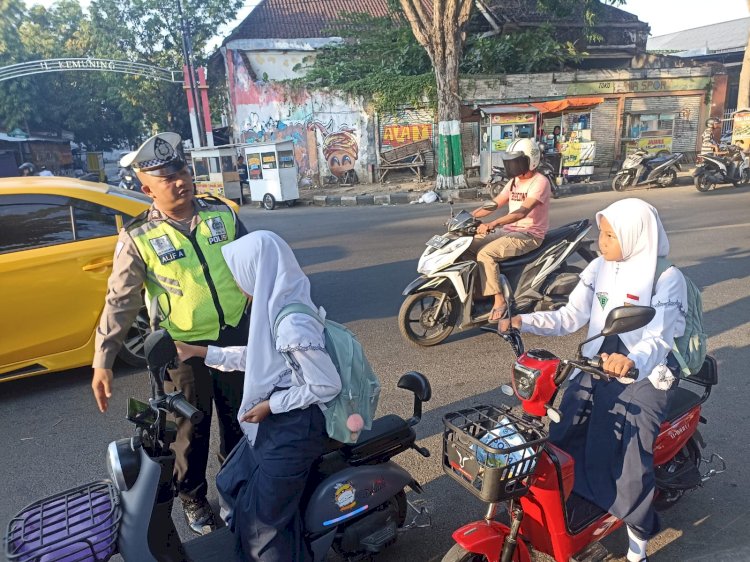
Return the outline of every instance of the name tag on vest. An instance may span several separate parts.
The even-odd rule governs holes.
[[[176,249],[167,235],[165,235],[155,238],[149,240],[149,241],[157,255],[162,265],[185,257],[185,251],[182,249]]]

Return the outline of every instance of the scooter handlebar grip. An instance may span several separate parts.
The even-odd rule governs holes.
[[[189,403],[181,392],[171,396],[168,400],[168,407],[174,413],[187,419],[194,425],[200,423],[205,415],[202,412]]]

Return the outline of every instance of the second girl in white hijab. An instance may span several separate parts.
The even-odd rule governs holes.
[[[201,355],[209,366],[222,370],[245,370],[244,389],[239,418],[245,437],[230,454],[217,477],[217,487],[228,509],[225,520],[236,537],[243,559],[267,562],[303,562],[312,559],[304,540],[299,504],[311,465],[322,454],[327,438],[322,408],[341,391],[341,380],[326,350],[322,324],[306,314],[290,314],[281,321],[275,341],[272,332],[278,313],[288,304],[299,303],[315,308],[310,296],[310,285],[291,249],[280,237],[270,231],[255,231],[223,247],[222,251],[231,272],[242,291],[252,299],[248,346],[229,348],[201,347],[177,343],[180,360]]]
[[[671,352],[675,338],[684,334],[687,294],[684,277],[677,268],[670,267],[655,281],[657,257],[665,257],[669,251],[669,243],[656,209],[642,200],[632,198],[618,201],[596,214],[601,255],[583,271],[567,305],[557,311],[520,315],[510,320],[515,328],[539,335],[562,335],[574,332],[588,323],[588,337],[599,334],[610,310],[623,305],[651,305],[657,313],[648,325],[639,330],[594,340],[583,347],[583,354],[589,357],[599,353],[604,360],[604,370],[619,378],[635,366],[639,371],[639,379],[596,379],[585,373],[575,374],[561,400],[562,422],[550,426],[550,440],[575,458],[575,492],[627,523],[629,541],[628,562],[647,561],[646,542],[659,531],[659,523],[652,504],[654,492],[653,443],[666,416],[671,388],[674,383]],[[506,319],[499,327],[507,329]]]

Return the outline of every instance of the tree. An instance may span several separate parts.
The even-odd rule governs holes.
[[[744,109],[750,107],[750,34],[748,34],[748,41],[745,50],[739,80],[739,87],[738,94],[737,109]],[[750,12],[750,0],[747,0],[748,9]]]
[[[465,30],[475,0],[432,0],[429,12],[423,0],[399,0],[416,39],[426,50],[432,63],[437,87],[439,142],[437,154],[438,172],[436,187],[441,188],[465,187],[460,138],[460,100],[458,90],[460,62],[466,40]],[[536,0],[537,6],[551,15],[581,12],[589,38],[596,38],[593,28],[597,11],[601,8],[600,0]],[[601,0],[611,4],[622,4],[624,0]]]
[[[460,139],[460,99],[458,90],[459,66],[466,36],[464,29],[469,20],[474,0],[433,0],[431,14],[427,10],[421,0],[400,0],[400,4],[410,25],[416,39],[426,51],[432,63],[437,90],[438,135],[436,188],[441,189],[466,187]]]

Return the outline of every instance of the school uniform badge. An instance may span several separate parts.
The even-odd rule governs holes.
[[[149,242],[156,253],[161,264],[164,265],[168,263],[185,257],[185,251],[182,249],[176,249],[173,244],[168,235],[165,235],[150,239]]]
[[[604,309],[605,308],[608,301],[608,293],[606,292],[598,292],[597,294],[596,292],[596,297],[602,309]]]

